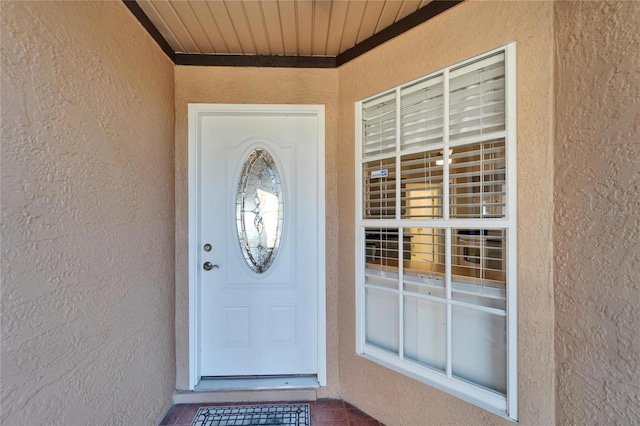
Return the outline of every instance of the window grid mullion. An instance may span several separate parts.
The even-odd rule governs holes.
[[[398,279],[399,290],[398,294],[399,314],[399,319],[398,323],[399,327],[399,358],[404,360],[404,276],[404,264],[403,260],[404,252],[404,237],[403,233],[404,229],[402,226],[398,228]]]
[[[398,228],[398,303],[399,307],[398,314],[398,328],[399,346],[398,350],[399,358],[404,360],[404,280],[403,276],[404,272],[404,264],[403,260],[404,252],[404,243],[403,228],[401,224]],[[401,153],[401,87],[397,87],[395,92],[396,96],[396,202],[396,206],[395,219],[401,221],[401,182],[402,168],[400,151]]]
[[[448,68],[444,70],[443,77],[443,109],[444,107],[443,118],[443,186],[442,216],[445,221],[450,219],[449,208],[450,201],[449,192],[449,111],[449,70]]]
[[[451,300],[451,254],[452,240],[451,242],[452,232],[451,227],[447,226],[445,229],[445,288],[446,310],[446,374],[448,378],[452,378],[452,306],[450,302]]]
[[[396,99],[396,151],[395,149],[396,157],[396,202],[395,217],[397,220],[401,219],[401,202],[400,204],[401,196],[401,159],[400,155],[401,147],[401,88],[397,87],[395,91]]]
[[[451,276],[452,272],[451,263],[452,259],[451,252],[452,245],[451,234],[451,227],[448,223],[450,219],[450,184],[449,156],[450,120],[449,116],[450,110],[450,96],[449,67],[443,71],[443,146],[443,186],[442,215],[445,226],[445,288],[446,310],[446,374],[448,378],[452,378],[452,307],[450,303],[451,297]]]
[[[480,218],[483,218],[485,216],[484,211],[485,202],[484,201],[484,171],[485,167],[484,154],[484,149],[485,143],[480,143],[480,157],[479,161],[480,179],[479,183],[480,187],[479,198],[480,212]]]

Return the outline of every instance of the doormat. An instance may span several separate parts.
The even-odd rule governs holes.
[[[200,407],[190,426],[242,426],[265,425],[277,425],[310,426],[310,411],[309,404],[272,404],[268,405],[226,406]]]

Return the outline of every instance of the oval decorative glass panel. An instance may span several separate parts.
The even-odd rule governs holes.
[[[267,271],[276,258],[280,245],[283,225],[284,207],[281,181],[279,172],[273,159],[269,153],[263,149],[256,149],[249,154],[244,164],[239,181],[236,200],[236,216],[238,239],[242,253],[249,267],[257,273],[263,273]]]

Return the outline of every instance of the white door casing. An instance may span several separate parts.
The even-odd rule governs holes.
[[[320,385],[324,385],[326,380],[324,201],[324,107],[313,105],[237,105],[189,104],[189,259],[190,269],[189,292],[190,316],[190,389],[194,388],[202,376],[283,375],[304,374],[317,374]],[[284,196],[284,221],[281,247],[274,263],[266,272],[259,274],[249,268],[241,252],[236,226],[236,197],[239,179],[244,162],[254,149],[264,149],[274,158],[281,177]],[[209,261],[219,267],[208,271],[203,270],[203,263]],[[203,244],[212,244],[210,253],[203,250]]]

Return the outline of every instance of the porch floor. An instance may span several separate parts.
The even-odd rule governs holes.
[[[314,401],[301,401],[310,404],[311,426],[384,426],[384,425],[352,405],[344,401],[337,399],[323,399]],[[240,405],[254,405],[288,403],[283,401],[278,402],[270,402],[223,403],[178,404],[172,406],[159,426],[190,426],[193,419],[199,408],[205,406]]]

